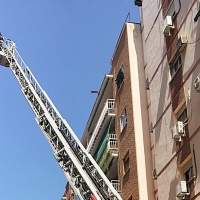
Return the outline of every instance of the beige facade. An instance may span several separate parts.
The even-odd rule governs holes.
[[[200,191],[198,171],[200,165],[199,150],[199,117],[200,108],[199,104],[200,100],[200,94],[194,90],[194,82],[200,71],[200,67],[199,62],[200,58],[199,51],[200,46],[198,40],[200,37],[199,20],[195,24],[194,20],[199,8],[199,1],[194,0],[190,1],[186,0],[163,0],[161,1],[144,1],[141,9],[142,31],[144,52],[144,65],[146,77],[149,81],[149,92],[148,90],[149,99],[148,104],[150,120],[152,124],[152,141],[151,148],[153,160],[153,166],[157,175],[157,180],[155,180],[155,188],[154,192],[156,197],[160,200],[167,200],[176,199],[176,197],[190,199],[200,199]],[[184,130],[178,130],[174,128],[178,123]],[[185,183],[187,191],[182,191]],[[168,24],[171,16],[172,24]],[[177,188],[182,184],[179,191]],[[185,47],[186,40],[188,42]]]
[[[116,47],[111,63],[112,66],[111,73],[116,77],[119,70],[120,66],[124,66],[124,80],[122,85],[119,89],[115,83],[113,83],[115,89],[113,90],[116,102],[116,122],[115,126],[118,137],[119,150],[118,163],[118,172],[120,179],[122,191],[122,198],[128,200],[132,195],[132,199],[153,199],[153,187],[151,174],[152,170],[150,148],[149,128],[147,106],[146,89],[143,64],[143,52],[142,45],[141,28],[140,24],[125,23]],[[126,126],[122,131],[120,128],[120,118],[124,110],[126,110],[127,120]],[[126,173],[124,170],[124,161],[128,154],[130,161],[130,168]]]

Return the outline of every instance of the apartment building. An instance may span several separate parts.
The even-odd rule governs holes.
[[[124,200],[137,199],[154,199],[153,191],[152,164],[150,146],[150,135],[148,117],[146,90],[143,55],[141,28],[140,24],[126,22],[122,29],[111,60],[111,69],[109,74],[105,75],[89,118],[82,138],[82,142],[86,149],[94,158],[104,172],[115,188],[121,195]]]
[[[144,54],[144,66],[146,78],[148,85],[148,103],[149,119],[151,126],[151,149],[153,161],[153,168],[154,188],[155,199],[163,200],[184,199],[196,200],[200,199],[200,183],[199,179],[200,159],[199,155],[200,127],[199,122],[200,104],[199,106],[200,98],[200,75],[200,56],[199,52],[200,48],[200,19],[198,19],[200,14],[200,3],[196,0],[167,0],[151,1],[143,0],[141,10],[141,26]]]
[[[146,82],[144,68],[142,38],[141,29],[141,25],[136,23],[125,22],[122,29],[111,60],[111,68],[109,73],[104,77],[95,102],[87,123],[82,139],[83,144],[87,150],[94,158],[115,188],[120,194],[124,200],[139,199],[145,199],[154,200],[154,191],[152,175],[152,160],[150,148],[150,134],[147,104]]]

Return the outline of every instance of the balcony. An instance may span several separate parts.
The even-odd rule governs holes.
[[[118,156],[117,138],[116,134],[107,134],[103,140],[102,140],[101,144],[99,144],[96,154],[95,156],[94,154],[94,157],[96,161],[96,162],[100,162],[99,161],[103,155],[104,153],[104,160],[106,156],[107,158],[108,159],[111,154],[112,158],[114,156]],[[103,161],[103,158],[102,159]]]
[[[107,99],[106,103],[105,104],[98,120],[93,132],[90,140],[87,146],[87,150],[90,154],[92,150],[98,137],[101,130],[103,126],[107,122],[111,119],[111,117],[115,116],[115,100],[113,99]]]

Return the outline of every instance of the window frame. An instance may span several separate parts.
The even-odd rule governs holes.
[[[171,16],[173,21],[174,21],[174,18],[176,14],[176,9],[175,2],[176,1],[172,0],[171,1],[164,15],[163,16],[164,19],[167,15]]]
[[[123,174],[125,175],[130,169],[130,161],[129,150],[124,157],[123,160]]]

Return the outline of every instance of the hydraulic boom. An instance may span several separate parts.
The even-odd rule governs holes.
[[[96,199],[97,200],[122,200],[121,196],[119,195],[110,182],[101,170],[91,155],[86,150],[66,121],[60,114],[48,96],[38,83],[36,79],[19,54],[17,50],[14,42],[0,35],[0,64],[10,68],[20,85],[24,96],[27,100],[36,116],[36,122],[41,129],[44,135],[51,146],[55,157],[74,191],[79,197],[82,200]]]

